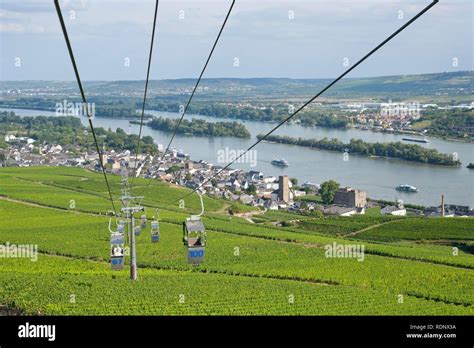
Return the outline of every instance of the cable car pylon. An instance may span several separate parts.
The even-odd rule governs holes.
[[[130,280],[137,280],[137,266],[136,257],[135,236],[140,234],[140,231],[143,221],[139,225],[135,226],[135,213],[144,212],[144,208],[140,203],[144,196],[130,196],[129,191],[128,172],[126,168],[122,168],[122,191],[121,201],[123,206],[121,209],[122,214],[124,215],[126,220],[128,233],[128,240],[130,247]],[[146,215],[145,217],[145,228],[146,226]],[[123,224],[125,227],[125,222]]]

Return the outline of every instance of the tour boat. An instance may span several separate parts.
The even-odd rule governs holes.
[[[417,192],[418,190],[417,188],[411,185],[405,184],[401,184],[396,187],[396,190],[408,192]]]
[[[288,162],[284,159],[275,159],[271,161],[271,164],[282,167],[287,167],[289,166]]]

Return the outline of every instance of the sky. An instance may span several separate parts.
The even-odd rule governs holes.
[[[431,2],[426,0],[237,0],[204,77],[262,77],[325,78],[336,77]],[[82,80],[145,80],[155,0],[60,0],[60,3]],[[473,70],[473,0],[442,0],[368,60],[347,76],[359,77]],[[74,80],[73,70],[52,0],[0,0],[0,80]],[[232,0],[160,0],[150,79],[198,78]]]

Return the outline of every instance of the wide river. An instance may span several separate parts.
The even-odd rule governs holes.
[[[246,163],[236,163],[232,167],[250,170],[258,170],[267,175],[286,175],[297,178],[300,184],[306,181],[320,183],[331,178],[345,185],[366,191],[371,198],[391,200],[401,199],[406,203],[426,205],[440,205],[440,198],[443,193],[447,203],[474,206],[474,171],[466,168],[467,163],[474,162],[474,144],[447,141],[431,138],[428,144],[419,143],[422,147],[433,148],[444,153],[457,153],[463,165],[458,168],[418,164],[399,160],[366,157],[349,154],[348,160],[344,160],[343,153],[334,152],[290,145],[263,142],[256,146],[256,167],[251,157]],[[229,137],[213,138],[177,135],[171,146],[189,154],[193,160],[203,160],[220,165],[225,165],[219,161],[219,150],[244,150],[255,142],[257,134],[267,132],[274,127],[275,123],[267,123],[247,121],[244,124],[251,133],[252,137],[247,139]],[[336,138],[348,143],[351,138],[359,138],[369,142],[381,142],[402,141],[403,135],[379,133],[354,129],[342,130],[314,127],[304,127],[295,124],[282,126],[275,134],[306,138]],[[93,120],[94,126],[115,129],[119,127],[128,132],[138,133],[139,125],[130,125],[127,119],[103,118],[97,117]],[[145,126],[142,133],[153,137],[156,142],[166,147],[172,133],[153,130]],[[21,116],[55,116],[54,112],[20,109],[8,109],[0,108],[0,111],[12,111]],[[416,193],[402,193],[393,189],[399,184],[408,184],[416,186],[420,191]],[[284,168],[276,167],[270,163],[273,158],[285,158],[289,163],[289,167]],[[197,118],[212,122],[232,120],[189,114],[186,119]],[[149,111],[145,113],[172,118],[180,117],[177,113]],[[82,124],[88,126],[87,118],[81,117]]]

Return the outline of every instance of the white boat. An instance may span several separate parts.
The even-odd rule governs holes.
[[[177,157],[187,157],[189,156],[186,152],[185,154],[181,149],[177,152]]]
[[[402,140],[406,141],[422,143],[429,143],[429,141],[425,136],[424,139],[412,138],[402,138]]]
[[[396,190],[407,192],[417,192],[418,190],[417,188],[411,185],[405,184],[401,184],[396,187]]]
[[[271,164],[282,167],[287,167],[289,166],[288,162],[284,159],[275,159],[271,161]]]

